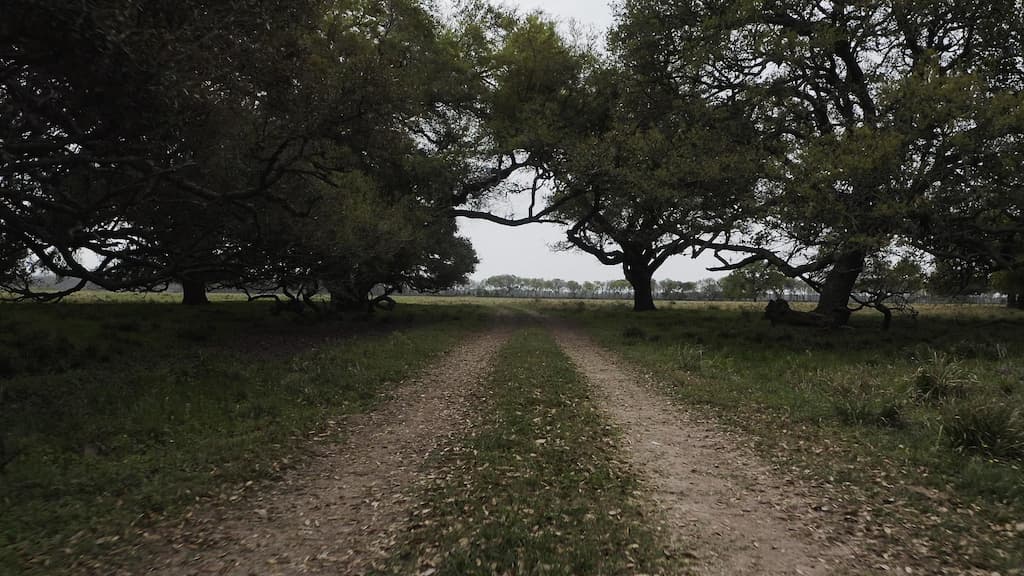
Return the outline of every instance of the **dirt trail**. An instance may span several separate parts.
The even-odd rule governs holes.
[[[396,391],[393,398],[372,414],[353,417],[343,423],[349,435],[342,444],[323,446],[310,462],[287,474],[285,480],[268,491],[223,510],[205,510],[190,519],[172,535],[160,535],[152,548],[164,549],[146,563],[149,572],[174,576],[207,574],[240,575],[304,574],[308,573],[363,574],[386,556],[408,514],[409,490],[425,471],[423,465],[428,453],[461,431],[471,409],[470,401],[511,330],[497,329],[476,335],[453,350],[420,375]]]
[[[553,330],[560,345],[594,387],[598,404],[623,431],[629,459],[649,485],[657,515],[665,516],[670,543],[690,560],[690,565],[697,574],[732,575],[829,575],[849,573],[870,573],[871,564],[831,518],[818,511],[813,495],[787,483],[753,454],[738,438],[672,404],[652,388],[641,383],[644,378],[616,364],[605,350],[571,328],[559,325]]]

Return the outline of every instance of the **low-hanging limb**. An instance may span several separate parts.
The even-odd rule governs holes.
[[[708,269],[713,272],[726,271],[734,271],[756,263],[764,261],[774,266],[790,278],[798,278],[806,283],[817,292],[820,288],[820,282],[814,279],[811,275],[826,269],[835,263],[835,255],[831,254],[800,265],[793,265],[789,260],[778,255],[775,251],[765,248],[712,240],[695,239],[693,244],[696,248],[694,253],[695,257],[707,250],[712,250],[716,259],[723,265]],[[730,262],[722,256],[722,252],[730,252],[751,254],[746,258],[737,262]]]
[[[562,208],[575,200],[578,196],[570,195],[564,195],[537,211],[536,206],[538,202],[538,196],[544,183],[548,178],[539,174],[535,179],[530,189],[531,195],[531,203],[526,216],[520,218],[499,216],[486,210],[476,210],[464,208],[454,208],[447,211],[448,215],[452,217],[461,217],[484,220],[511,227],[518,227],[530,224],[542,223],[567,224],[565,220],[553,216]]]

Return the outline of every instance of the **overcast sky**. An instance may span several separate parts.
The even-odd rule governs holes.
[[[565,239],[564,231],[560,226],[539,224],[516,228],[509,228],[483,221],[460,219],[460,230],[472,241],[480,259],[474,279],[480,280],[497,274],[512,274],[522,277],[561,278],[567,280],[609,280],[622,278],[622,268],[602,265],[592,256],[577,252],[552,252],[550,246]],[[506,5],[517,6],[526,11],[540,9],[566,24],[571,20],[602,32],[612,24],[612,9],[605,0],[505,0]],[[716,262],[706,256],[696,261],[684,254],[669,260],[654,276],[659,279],[695,280],[711,276],[721,276],[705,271],[706,267]]]

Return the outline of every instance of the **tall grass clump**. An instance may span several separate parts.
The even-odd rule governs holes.
[[[825,388],[833,390],[833,410],[837,418],[845,424],[876,426],[886,428],[903,428],[907,426],[907,402],[904,394],[885,388],[876,379],[856,370],[851,372],[823,375]]]
[[[689,372],[700,372],[705,363],[705,348],[700,344],[680,344],[676,348],[677,369]]]
[[[982,402],[960,403],[949,407],[942,417],[943,432],[950,445],[959,452],[979,452],[992,457],[1016,460],[1024,460],[1024,412],[1021,408],[1000,402]]]
[[[931,350],[911,378],[912,389],[917,399],[923,402],[935,403],[954,398],[965,398],[970,388],[978,382],[976,376],[964,367],[961,362],[942,352]]]

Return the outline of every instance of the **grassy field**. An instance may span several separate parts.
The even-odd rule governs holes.
[[[271,305],[238,302],[230,297],[208,307],[190,308],[172,304],[173,294],[147,298],[86,294],[56,305],[0,304],[0,436],[4,466],[0,478],[0,573],[58,573],[80,559],[130,546],[144,527],[164,517],[173,517],[196,499],[230,497],[243,485],[274,477],[302,456],[301,448],[309,436],[321,433],[329,419],[373,407],[384,392],[473,329],[485,324],[490,312],[483,307],[402,305],[395,313],[320,322],[271,313]]]
[[[637,497],[639,486],[627,467],[616,459],[618,432],[607,425],[590,400],[588,386],[547,333],[538,328],[520,333],[504,350],[484,392],[487,404],[486,414],[470,439],[437,457],[438,472],[426,492],[430,497],[417,512],[402,555],[394,559],[394,574],[427,573],[435,568],[439,575],[486,574],[657,574],[667,559],[652,530],[650,518],[643,518]]]
[[[762,319],[763,304],[665,304],[657,314],[635,314],[623,305],[562,302],[535,306],[579,322],[604,345],[662,378],[668,394],[687,405],[706,408],[758,440],[762,450],[785,466],[832,486],[855,489],[861,500],[850,502],[851,509],[873,509],[879,530],[900,527],[916,532],[959,561],[993,571],[1024,568],[1024,314],[1012,310],[970,306],[924,307],[918,319],[898,318],[889,332],[880,331],[878,315],[856,315],[851,329],[831,331],[775,326]]]
[[[301,458],[308,438],[328,431],[331,418],[372,408],[386,391],[470,331],[491,322],[495,307],[511,308],[567,317],[630,362],[658,375],[668,396],[748,434],[763,453],[788,471],[836,491],[852,516],[870,515],[873,535],[947,555],[952,563],[1011,574],[1024,565],[1024,313],[976,306],[924,307],[918,319],[898,318],[889,332],[881,332],[878,316],[856,314],[853,329],[831,331],[771,326],[762,317],[763,304],[665,303],[657,314],[634,314],[625,303],[601,301],[403,298],[397,312],[328,322],[271,313],[272,306],[225,296],[209,307],[188,308],[172,304],[176,295],[133,297],[86,294],[57,305],[0,304],[0,494],[0,573],[57,574],[76,562],[131,546],[145,526],[177,516],[198,499],[234,499],[249,482],[272,480]],[[394,569],[494,572],[529,567],[529,573],[658,572],[662,552],[653,535],[641,527],[635,481],[614,457],[618,437],[594,413],[585,384],[545,334],[531,330],[504,350],[482,401],[487,409],[465,444],[436,458],[441,474],[429,496],[429,513],[418,521]]]

